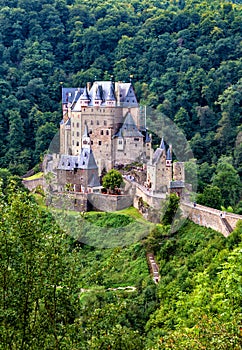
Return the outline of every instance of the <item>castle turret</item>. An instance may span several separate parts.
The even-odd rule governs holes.
[[[100,106],[102,103],[101,88],[101,86],[97,85],[97,87],[94,102],[95,106]]]
[[[90,99],[87,91],[87,87],[85,87],[81,96],[80,97],[80,102],[81,106],[88,106],[88,105],[90,101]]]
[[[111,81],[110,86],[106,99],[106,101],[107,105],[111,107],[116,105],[116,100],[114,91],[112,82]]]
[[[172,150],[171,145],[170,145],[167,151],[166,158],[166,167],[171,167],[172,165]]]

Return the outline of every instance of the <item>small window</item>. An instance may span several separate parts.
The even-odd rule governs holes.
[[[81,136],[80,135],[79,131],[78,133],[77,131],[77,137]]]
[[[79,128],[79,123],[77,121],[77,128]]]
[[[98,141],[98,145],[101,145],[103,143],[100,141]]]
[[[92,107],[91,112],[93,112],[93,108]]]
[[[90,124],[93,125],[93,120],[91,120]]]
[[[96,123],[97,123],[98,126],[99,124],[99,120],[98,119]]]
[[[90,129],[89,134],[92,134],[92,130],[91,131]]]
[[[103,109],[103,112],[105,112],[105,109]]]
[[[93,141],[91,141],[91,145],[93,145]]]
[[[76,146],[79,146],[79,141],[77,141]]]
[[[139,138],[134,138],[134,141],[139,141]]]
[[[74,141],[73,139],[72,144],[74,147]]]
[[[102,129],[100,133],[102,136],[104,134]]]
[[[75,125],[73,121],[72,125],[74,128]]]
[[[106,135],[109,135],[109,130],[106,130]]]
[[[108,125],[107,124],[107,121],[105,119],[104,121],[104,126]]]
[[[120,145],[124,143],[123,142],[122,140],[119,140],[119,143]]]

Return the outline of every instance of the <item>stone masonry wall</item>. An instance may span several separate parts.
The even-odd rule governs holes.
[[[29,189],[30,191],[34,190],[37,186],[41,186],[43,189],[45,185],[44,178],[37,178],[39,179],[28,180],[24,180],[23,178],[23,183],[25,187]]]
[[[89,194],[88,195],[88,200],[90,204],[93,208],[94,209],[102,211],[110,212],[124,209],[129,207],[133,205],[133,199],[132,195],[113,195],[103,194],[91,193]]]
[[[238,220],[242,220],[242,216],[230,213],[225,213],[219,210],[199,205],[194,206],[192,203],[183,203],[181,204],[181,208],[185,216],[187,217],[195,223],[202,226],[209,227],[221,233],[226,237],[229,235],[229,232],[221,217],[222,215],[227,221],[233,230],[235,228]]]

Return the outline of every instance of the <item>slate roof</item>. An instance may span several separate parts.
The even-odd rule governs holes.
[[[62,102],[63,104],[68,103],[72,104],[71,105],[77,101],[82,94],[84,90],[83,88],[64,88],[63,86],[62,91]]]
[[[89,100],[89,106],[95,106],[95,100],[102,100],[101,106],[107,106],[106,101],[110,101],[119,100],[121,106],[127,106],[134,107],[138,106],[138,104],[133,87],[131,83],[124,83],[118,82],[118,90],[119,91],[115,92],[115,84],[111,81],[95,81],[89,91],[85,88],[62,88],[62,104],[69,103],[73,106],[79,99],[84,100]],[[120,96],[115,96],[117,92]]]
[[[169,147],[167,151],[166,159],[168,160],[172,160],[172,155],[170,147]]]
[[[96,169],[98,168],[93,154],[92,150],[88,148],[83,148],[81,151],[80,155],[75,156],[69,155],[61,155],[61,158],[58,165],[58,169],[61,170],[68,170],[70,171],[75,169],[83,169],[87,170]]]
[[[143,134],[139,131],[137,125],[136,125],[132,116],[130,112],[129,111],[126,115],[125,119],[123,124],[119,130],[114,136],[115,137],[136,137],[143,138]]]

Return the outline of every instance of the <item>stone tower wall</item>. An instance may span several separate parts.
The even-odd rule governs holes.
[[[185,182],[185,172],[184,163],[182,162],[174,162],[173,165],[173,177],[174,181],[181,181]]]

